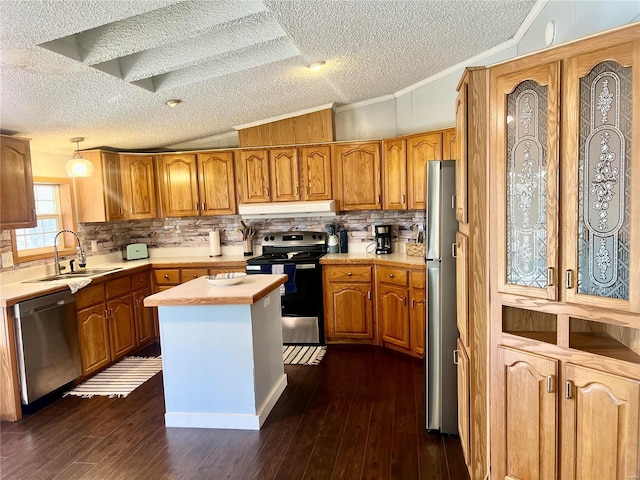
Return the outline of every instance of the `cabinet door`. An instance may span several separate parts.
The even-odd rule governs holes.
[[[384,284],[378,284],[377,294],[378,308],[378,318],[381,331],[380,330],[381,341],[392,344],[403,348],[409,350],[410,346],[409,329],[408,289]]]
[[[499,177],[496,182],[495,228],[498,251],[498,291],[554,300],[557,296],[558,238],[558,195],[557,178],[558,162],[559,79],[560,66],[558,62],[534,67],[526,70],[499,75],[494,78],[495,142],[493,157]]]
[[[379,143],[354,144],[335,144],[333,159],[337,172],[340,203],[340,210],[346,211],[355,210],[372,210],[381,208],[381,173]]]
[[[200,208],[201,215],[231,215],[236,213],[235,184],[233,152],[210,152],[197,155]]]
[[[198,216],[200,207],[199,203],[197,175],[196,155],[159,155],[158,160],[158,173],[163,217],[179,217]]]
[[[83,375],[88,375],[110,363],[110,358],[109,339],[107,321],[107,312],[104,302],[92,307],[78,311],[77,316],[82,364],[82,371]]]
[[[407,210],[407,204],[406,198],[407,184],[406,140],[392,140],[383,142],[383,158],[382,163],[383,185],[383,208],[389,210]]]
[[[426,272],[411,271],[410,274],[410,314],[409,312],[410,350],[419,356],[424,356],[425,350],[426,306]]]
[[[135,324],[135,315],[133,305],[133,300],[130,294],[125,296],[116,298],[107,302],[107,306],[109,325],[109,337],[111,352],[111,359],[116,360],[122,357],[134,349],[136,345]]]
[[[107,152],[102,152],[102,160],[104,188],[105,208],[107,221],[121,220],[125,218],[123,204],[122,180],[120,166],[120,160],[118,154]]]
[[[456,160],[460,157],[459,153],[459,149],[457,141],[457,133],[456,128],[452,128],[442,132],[442,139],[443,143],[442,152],[442,160]]]
[[[494,397],[501,416],[493,422],[502,432],[495,437],[501,439],[494,447],[497,455],[492,462],[496,478],[505,479],[551,480],[557,478],[557,392],[557,361],[543,356],[502,347],[498,347],[498,394]]]
[[[563,184],[565,191],[563,224],[565,263],[566,301],[626,311],[640,312],[640,181],[640,159],[634,157],[640,140],[640,77],[639,73],[640,43],[633,42],[582,55],[568,60],[564,81],[566,88],[564,99],[565,136],[568,140],[563,145]]]
[[[457,385],[458,407],[458,433],[460,438],[465,464],[470,466],[470,395],[469,372],[469,357],[465,347],[459,338],[457,342]]]
[[[441,133],[428,134],[413,136],[408,139],[407,146],[408,210],[425,210],[426,206],[426,188],[427,182],[426,171],[426,165],[429,160],[442,160],[442,137]]]
[[[563,480],[587,480],[614,479],[619,480],[636,478],[640,471],[639,436],[640,382],[615,375],[605,373],[568,363],[565,367],[566,390],[562,404],[562,447],[561,476]]]
[[[460,232],[456,232],[456,311],[457,325],[460,337],[465,347],[469,348],[469,261],[468,238],[466,235]]]
[[[468,130],[467,126],[468,110],[468,78],[466,74],[460,84],[455,106],[456,124],[456,141],[457,155],[453,157],[456,161],[456,218],[460,223],[468,223],[468,183],[467,179],[468,169],[468,159],[467,140]],[[451,155],[456,155],[453,151]]]
[[[25,139],[13,138],[5,136],[0,136],[0,170],[2,174],[0,178],[0,230],[36,227],[36,217],[29,141]]]
[[[331,147],[327,145],[322,146],[304,147],[299,149],[303,178],[302,186],[303,190],[303,199],[312,201],[315,200],[328,200],[333,199],[332,189],[331,168]]]
[[[254,203],[269,202],[271,199],[269,177],[269,163],[267,150],[238,151],[238,184],[242,203]]]
[[[140,345],[150,341],[154,338],[155,334],[153,308],[145,307],[144,308],[143,301],[145,297],[151,295],[151,291],[150,287],[146,287],[146,288],[133,292],[133,297],[135,312],[136,345]]]
[[[269,151],[269,155],[270,175],[272,187],[272,201],[295,201],[300,200],[301,196],[297,149],[293,148],[287,148],[285,149],[273,149]]]
[[[364,283],[327,283],[324,290],[325,318],[325,335],[328,341],[335,340],[362,340],[370,344],[374,339],[373,325],[373,305],[371,297],[371,285]]]
[[[148,156],[120,155],[123,192],[123,199],[126,218],[131,219],[142,219],[157,218],[157,213],[154,170],[154,156]]]

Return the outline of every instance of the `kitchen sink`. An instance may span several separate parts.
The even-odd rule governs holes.
[[[37,279],[26,281],[22,283],[31,283],[51,281],[57,280],[61,280],[66,278],[83,277],[89,277],[102,274],[108,273],[122,269],[122,267],[118,267],[114,268],[98,268],[79,270],[73,272],[69,272],[57,275],[53,275]]]

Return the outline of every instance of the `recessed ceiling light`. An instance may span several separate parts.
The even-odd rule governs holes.
[[[323,61],[317,61],[319,62],[314,62],[309,65],[309,68],[314,71],[317,71],[321,69],[325,64],[325,62]]]
[[[166,101],[166,104],[171,107],[175,107],[176,106],[182,102],[180,99],[171,99]]]

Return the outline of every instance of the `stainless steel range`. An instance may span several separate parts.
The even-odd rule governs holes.
[[[327,252],[325,232],[295,231],[269,233],[264,236],[262,242],[263,255],[247,260],[247,274],[270,273],[286,273],[290,278],[281,289],[283,332],[283,344],[324,344],[323,294],[320,258]]]

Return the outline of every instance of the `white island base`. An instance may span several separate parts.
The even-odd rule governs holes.
[[[184,427],[259,430],[287,385],[287,378],[283,367],[281,308],[279,285],[285,281],[276,275],[251,275],[239,286],[213,287],[200,278],[147,298],[144,305],[158,305],[163,366],[163,376],[166,412],[165,423],[167,427]],[[227,297],[243,287],[262,287],[256,283],[273,282],[273,290],[265,294],[264,288],[251,304],[203,304],[201,295],[197,304],[163,305],[165,298],[183,293],[181,298],[186,300],[184,293],[196,295],[200,288],[218,294],[222,291]],[[156,303],[153,297],[162,299]]]

